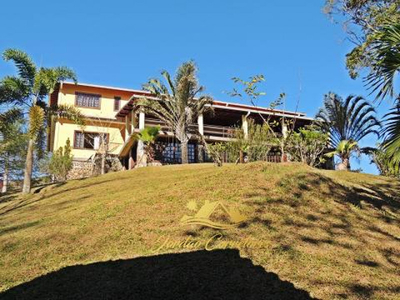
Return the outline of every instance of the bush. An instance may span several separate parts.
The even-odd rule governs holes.
[[[253,120],[249,119],[248,122],[248,136],[245,138],[244,132],[241,128],[237,128],[234,132],[232,136],[234,140],[228,143],[227,146],[228,159],[232,162],[239,162],[243,163],[247,155],[247,161],[261,161],[266,160],[268,155],[272,148],[279,145],[279,138],[273,133],[273,129],[269,124],[265,123],[261,125],[255,124]]]
[[[207,144],[206,147],[208,154],[211,158],[216,166],[222,166],[223,162],[224,159],[223,159],[227,149],[227,145],[223,143],[216,143],[214,144]]]
[[[329,138],[329,134],[320,131],[318,127],[312,125],[300,129],[299,132],[292,132],[290,136],[286,139],[286,150],[290,155],[292,160],[295,161],[302,162],[313,167],[317,166],[324,162],[323,153],[326,148],[328,144]]]
[[[53,153],[52,157],[50,159],[49,165],[48,167],[49,173],[53,175],[57,181],[65,181],[67,178],[68,173],[72,168],[72,163],[73,157],[71,154],[71,149],[70,142],[69,138],[68,138],[64,147],[60,147],[57,151]]]

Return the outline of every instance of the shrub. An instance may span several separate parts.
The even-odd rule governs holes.
[[[317,166],[324,162],[323,153],[326,148],[328,144],[329,139],[329,135],[321,131],[316,126],[310,125],[300,129],[299,132],[292,132],[290,136],[286,140],[286,150],[290,155],[292,160],[302,162],[313,167]]]
[[[67,178],[68,173],[72,168],[72,162],[73,158],[71,154],[71,149],[70,142],[69,138],[68,138],[64,147],[65,148],[61,147],[55,152],[54,152],[50,160],[48,170],[49,168],[49,173],[53,175],[57,181],[65,181]]]

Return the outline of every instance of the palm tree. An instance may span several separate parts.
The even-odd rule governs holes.
[[[367,85],[372,89],[372,92],[378,92],[377,97],[382,99],[389,95],[391,98],[395,97],[394,84],[396,74],[400,71],[400,23],[386,26],[376,33],[374,41],[372,43],[372,49],[375,59],[371,67],[370,73],[366,78]]]
[[[395,78],[400,70],[400,23],[386,26],[376,34],[376,38],[373,43],[374,47],[373,48],[376,59],[370,73],[367,77],[367,83],[373,90],[373,92],[378,92],[377,97],[382,99],[389,95],[392,98],[396,97],[394,86]],[[382,147],[384,152],[390,157],[393,165],[398,166],[400,163],[400,96],[396,96],[397,104],[385,117],[385,125],[383,134],[385,138]]]
[[[348,140],[344,140],[340,142],[335,150],[326,154],[327,157],[332,157],[336,155],[340,157],[341,161],[338,165],[338,170],[349,170],[351,169],[350,164],[350,159],[355,153],[358,158],[360,156],[361,152],[361,150],[356,141]]]
[[[160,125],[153,127],[146,127],[139,132],[138,137],[144,144],[144,149],[146,156],[145,161],[146,159],[146,164],[149,162],[153,162],[154,160],[154,144],[158,136],[161,129]]]
[[[385,115],[385,126],[383,132],[384,137],[384,141],[382,145],[383,150],[391,159],[394,166],[400,166],[400,101],[389,113]]]
[[[321,125],[330,135],[330,146],[336,149],[342,141],[350,141],[358,142],[366,136],[372,134],[379,136],[380,123],[377,119],[375,110],[370,103],[360,96],[349,96],[344,100],[334,93],[325,94],[324,107],[316,114],[316,119],[320,121]]]
[[[81,124],[83,124],[83,117],[77,109],[69,105],[49,106],[45,101],[46,96],[53,92],[55,87],[58,82],[68,79],[73,79],[76,83],[76,77],[73,71],[66,67],[46,68],[42,67],[38,68],[31,59],[25,52],[14,49],[6,49],[3,54],[4,61],[13,61],[18,71],[18,76],[6,76],[0,82],[0,104],[13,104],[26,110],[29,116],[28,134],[29,138],[24,174],[23,193],[29,193],[31,188],[31,182],[34,159],[34,152],[37,151],[39,158],[43,151],[46,139],[46,131],[51,120],[60,117],[69,119]]]
[[[181,65],[178,69],[174,79],[172,79],[170,75],[166,70],[161,73],[166,83],[166,85],[158,79],[152,79],[142,87],[151,93],[157,100],[147,98],[137,104],[147,112],[157,117],[166,123],[173,131],[176,137],[181,142],[181,158],[182,164],[188,163],[188,143],[192,135],[197,134],[189,127],[197,121],[197,117],[209,109],[213,101],[211,97],[203,95],[197,96],[204,91],[204,86],[199,86],[197,78],[197,67],[192,60]]]

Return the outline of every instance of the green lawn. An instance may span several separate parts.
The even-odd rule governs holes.
[[[298,164],[277,164],[255,163],[244,165],[225,165],[219,168],[206,164],[141,168],[47,187],[28,197],[16,195],[0,198],[0,292],[66,266],[195,250],[186,248],[163,249],[155,251],[166,238],[177,242],[187,239],[201,242],[220,232],[211,228],[185,227],[179,223],[182,216],[195,213],[187,208],[187,202],[195,201],[199,207],[206,201],[220,201],[229,207],[238,209],[249,218],[241,227],[221,231],[223,241],[259,241],[261,245],[241,246],[240,255],[251,259],[255,265],[261,265],[266,271],[276,273],[280,279],[291,282],[297,288],[306,290],[314,297],[326,299],[338,298],[355,299],[400,299],[400,182],[389,178],[363,174],[317,170]]]

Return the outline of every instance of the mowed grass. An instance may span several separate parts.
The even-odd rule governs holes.
[[[0,200],[0,292],[66,266],[96,262],[195,250],[177,247],[155,251],[166,238],[172,241],[204,241],[219,232],[226,241],[258,240],[263,243],[262,247],[245,246],[240,249],[241,256],[250,258],[254,263],[307,291],[314,297],[326,299],[400,299],[400,182],[389,178],[363,174],[316,170],[300,164],[277,164],[256,163],[243,165],[225,165],[219,168],[206,164],[141,168],[47,187],[30,196],[21,196]],[[187,208],[187,202],[194,201],[200,207],[205,200],[220,201],[230,208],[236,208],[249,218],[241,227],[221,231],[205,228],[181,226],[180,218],[195,213]]]

